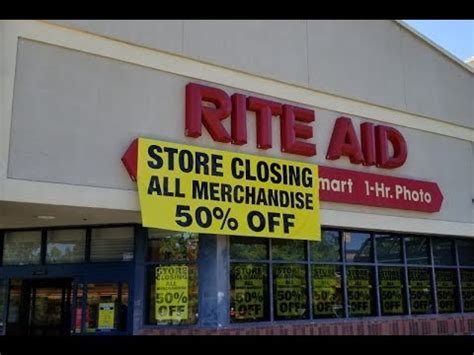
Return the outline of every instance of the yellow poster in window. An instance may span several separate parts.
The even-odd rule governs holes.
[[[474,270],[461,270],[461,286],[463,303],[463,307],[465,312],[470,311],[468,312],[474,311]]]
[[[331,316],[335,314],[339,303],[337,293],[338,295],[338,287],[340,290],[340,285],[341,281],[340,276],[339,267],[335,265],[317,265],[312,269],[313,287],[313,302],[314,314],[319,316],[326,315]]]
[[[292,265],[282,264],[273,266],[274,274],[274,298],[276,302],[276,306],[275,315],[278,317],[301,318],[306,312],[307,307],[306,292],[305,294],[306,287],[305,268],[300,265]]]
[[[258,237],[311,240],[320,241],[320,228],[318,170],[317,165],[304,162],[284,160],[173,143],[142,138],[138,139],[138,164],[137,181],[143,226],[178,231],[212,234],[219,234]]]
[[[164,266],[156,267],[155,272],[155,317],[157,322],[164,321],[179,321],[188,319],[188,301],[189,297],[188,292],[188,265],[173,265],[171,266]]]
[[[403,297],[404,299],[403,292],[404,293],[402,281],[402,269],[393,267],[384,267],[379,269],[379,283],[381,300],[382,312],[385,314],[403,314],[404,312]]]
[[[100,303],[99,306],[98,327],[98,329],[104,330],[109,329],[114,329],[115,315],[115,304],[113,303]]]
[[[412,313],[431,313],[432,306],[431,285],[431,279],[430,270],[427,268],[408,268],[409,285],[411,306]]]
[[[264,317],[264,284],[266,277],[266,265],[244,264],[241,265],[237,264],[233,266],[235,282],[235,305],[236,313],[235,318],[244,320],[253,319],[259,319]]]
[[[372,302],[372,288],[371,284],[372,274],[370,268],[356,267],[347,267],[347,281],[348,291],[347,291],[350,310],[350,314],[355,316],[358,315],[371,315],[373,305]]]

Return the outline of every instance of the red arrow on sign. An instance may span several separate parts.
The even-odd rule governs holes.
[[[355,171],[350,170],[319,166],[319,193],[321,201],[363,205],[368,206],[427,212],[438,212],[442,206],[443,196],[438,185],[434,182],[430,182]],[[137,180],[138,139],[134,139],[122,158],[122,162],[133,181]]]
[[[121,159],[128,173],[133,181],[137,180],[138,153],[138,138],[134,139]]]

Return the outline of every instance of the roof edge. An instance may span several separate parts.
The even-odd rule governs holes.
[[[466,59],[466,60],[463,61],[466,63],[468,63],[473,62],[474,64],[474,56],[470,56],[472,57]]]
[[[442,47],[434,42],[424,35],[406,23],[402,20],[393,20],[398,24],[422,40],[435,49],[440,52],[460,66],[472,74],[474,73],[474,68],[470,66]]]

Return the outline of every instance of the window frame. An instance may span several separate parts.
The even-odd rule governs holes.
[[[458,265],[463,268],[474,268],[474,263],[473,261],[472,265],[467,265],[461,264],[460,258],[459,247],[459,243],[460,241],[464,241],[469,242],[474,244],[474,242],[473,238],[469,238],[463,237],[465,238],[455,238],[455,249],[457,254],[456,265]]]
[[[99,265],[103,264],[124,263],[134,263],[136,255],[136,237],[135,229],[137,225],[136,223],[128,223],[124,224],[77,225],[69,226],[62,226],[42,227],[18,229],[8,229],[0,230],[0,268],[5,267],[13,267],[52,266],[90,264]],[[113,261],[91,261],[91,238],[93,229],[122,228],[128,228],[126,227],[132,228],[133,248],[133,259],[126,261],[121,261],[117,260]],[[85,230],[85,238],[84,259],[82,262],[66,263],[46,263],[47,249],[47,239],[48,231],[57,230],[75,230],[77,229],[81,229]],[[12,264],[4,265],[3,260],[5,233],[24,232],[28,231],[36,231],[41,232],[41,240],[40,263],[36,264],[27,264],[23,265],[17,264]]]
[[[46,229],[46,230],[42,232],[46,234],[45,238],[44,253],[44,264],[42,265],[64,265],[79,264],[86,263],[87,249],[87,244],[88,242],[87,237],[88,233],[88,229],[80,228],[56,228],[54,229]],[[47,263],[48,256],[48,252],[47,248],[49,239],[48,241],[49,232],[52,231],[57,231],[57,230],[61,231],[76,230],[84,230],[84,246],[83,257],[82,261],[78,262],[55,262],[57,263],[51,262]]]
[[[2,325],[0,328],[0,336],[6,334],[7,322],[8,321],[7,317],[8,313],[7,312],[9,301],[9,289],[10,283],[8,279],[6,278],[0,278],[0,293],[1,293],[0,297],[3,297],[3,307],[0,307],[0,315],[2,323]]]
[[[45,256],[46,250],[44,250],[45,246],[44,241],[45,236],[45,232],[43,228],[29,228],[25,229],[16,229],[8,230],[6,229],[1,231],[1,236],[0,240],[1,244],[0,248],[1,252],[0,261],[0,267],[33,267],[44,266]],[[6,233],[15,233],[17,232],[40,232],[40,254],[39,263],[31,264],[4,264],[4,257],[5,247]]]
[[[135,225],[108,225],[100,227],[90,226],[86,232],[86,248],[85,246],[86,257],[84,258],[85,262],[92,264],[102,264],[119,263],[134,262],[136,253],[135,246],[136,248],[136,240]],[[92,237],[94,229],[116,229],[119,228],[132,228],[132,250],[133,256],[131,260],[123,261],[125,260],[100,260],[96,261],[92,260]]]
[[[121,279],[115,279],[109,281],[105,280],[99,281],[86,281],[74,282],[72,283],[71,304],[70,331],[70,335],[75,336],[98,336],[121,335],[125,335],[131,332],[129,328],[130,322],[130,317],[134,314],[131,312],[132,304],[132,291],[130,281],[124,281]],[[126,283],[128,290],[128,302],[126,303],[127,309],[125,326],[125,330],[115,329],[107,331],[97,331],[89,332],[87,331],[86,322],[87,309],[89,306],[89,290],[88,285],[93,283],[94,284],[117,284],[117,300],[119,305],[123,305],[123,288]],[[81,312],[80,327],[79,331],[76,331],[76,310],[79,305]],[[82,291],[82,298],[79,304],[78,300],[78,295],[79,291]],[[124,320],[120,318],[120,322]]]
[[[339,245],[340,261],[311,261],[311,247],[308,241],[304,240],[305,258],[302,260],[273,260],[273,238],[266,238],[267,252],[267,259],[231,259],[230,254],[230,238],[229,241],[228,255],[229,271],[232,263],[240,263],[245,264],[249,263],[264,264],[268,267],[268,275],[267,286],[269,291],[267,300],[269,309],[269,321],[262,321],[234,322],[229,318],[229,324],[232,326],[242,326],[242,324],[263,324],[267,323],[304,322],[316,320],[340,319],[345,318],[346,310],[344,310],[344,316],[340,318],[324,318],[314,317],[313,311],[312,278],[312,265],[335,265],[340,267],[341,273],[341,281],[343,292],[342,296],[343,308],[347,297],[344,293],[345,269],[343,269],[343,243],[340,230],[336,228],[323,228],[327,230],[338,232],[339,240]],[[275,304],[273,278],[273,265],[283,265],[285,264],[295,264],[305,266],[307,301],[307,317],[299,319],[291,319],[279,320],[275,319],[274,302]],[[229,274],[228,285],[228,293],[230,296],[231,290],[230,274]],[[239,238],[248,238],[243,236],[236,236]],[[361,265],[364,263],[355,263]]]
[[[149,228],[143,228],[144,245],[143,256],[144,257],[143,264],[144,265],[143,269],[144,273],[143,278],[143,305],[143,315],[141,325],[144,329],[149,328],[174,328],[191,327],[198,328],[200,325],[199,317],[197,318],[195,323],[173,324],[154,324],[149,322],[149,318],[151,305],[150,298],[150,288],[149,275],[151,269],[160,265],[195,265],[197,270],[198,276],[199,274],[199,253],[201,234],[197,233],[190,233],[192,234],[196,234],[198,239],[198,254],[195,261],[185,260],[167,260],[157,261],[149,260],[148,254],[149,242],[149,233],[148,235]],[[197,299],[197,313],[200,314],[201,300],[199,283],[199,275],[196,281],[198,286]]]
[[[407,233],[377,230],[378,231],[335,227],[331,226],[322,226],[322,231],[334,231],[339,233],[339,252],[341,257],[340,261],[312,261],[311,256],[311,241],[305,241],[306,259],[302,261],[272,260],[272,238],[267,238],[267,258],[258,260],[252,259],[232,259],[230,249],[230,235],[229,239],[228,264],[230,269],[231,263],[261,263],[268,266],[268,285],[269,293],[267,301],[269,305],[269,321],[234,322],[229,318],[229,325],[238,327],[244,324],[252,324],[256,325],[310,322],[325,322],[340,319],[375,319],[412,316],[417,317],[456,314],[464,314],[460,270],[465,269],[474,270],[474,266],[460,266],[459,261],[458,240],[470,240],[466,237],[440,235]],[[306,319],[278,320],[274,318],[274,301],[272,276],[274,264],[301,264],[306,265],[308,310],[309,315]],[[341,271],[343,317],[314,317],[312,287],[312,265],[335,265],[340,267]],[[375,315],[350,317],[348,307],[347,266],[372,267],[373,273],[372,285],[374,289]],[[382,315],[381,294],[379,278],[379,269],[384,267],[396,267],[401,269],[402,275],[404,314]],[[408,272],[409,267],[424,268],[429,271],[433,313],[417,314],[412,312],[411,305]],[[457,311],[450,313],[439,312],[437,295],[436,276],[436,269],[447,269],[455,271],[455,291],[457,306]],[[362,233],[369,234],[371,242],[371,254],[372,262],[354,262],[347,261],[343,232]],[[393,263],[379,262],[377,254],[377,240],[376,236],[381,234],[400,238],[400,246],[401,262]],[[408,262],[406,237],[427,238],[428,264],[413,264]],[[453,241],[454,265],[435,264],[433,252],[433,239],[448,239]],[[230,295],[231,289],[230,276],[229,274],[228,285],[228,294]]]

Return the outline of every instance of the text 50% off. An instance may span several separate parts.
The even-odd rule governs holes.
[[[175,222],[182,227],[189,227],[195,222],[200,228],[209,228],[212,224],[214,219],[221,221],[220,226],[220,231],[226,227],[234,232],[239,226],[239,222],[236,218],[230,217],[231,208],[224,210],[218,206],[211,209],[205,206],[201,206],[192,211],[191,206],[185,205],[176,205]],[[263,213],[259,211],[253,210],[247,212],[246,221],[249,229],[255,232],[260,232],[265,231],[274,232],[276,227],[282,225],[284,234],[287,234],[294,225],[295,215],[276,212],[269,212]]]

